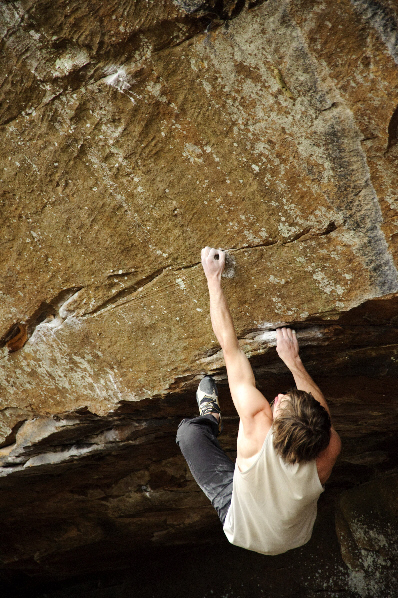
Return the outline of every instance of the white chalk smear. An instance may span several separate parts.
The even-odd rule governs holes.
[[[128,81],[128,76],[124,68],[125,67],[116,68],[118,67],[109,67],[107,71],[114,71],[114,69],[117,69],[115,72],[113,72],[103,79],[103,80],[107,85],[111,86],[128,97],[134,105],[136,102],[131,91],[129,92],[132,83],[134,83],[133,79],[130,84]]]
[[[177,278],[176,280],[176,284],[183,290],[185,289],[185,285],[184,281],[180,278]]]

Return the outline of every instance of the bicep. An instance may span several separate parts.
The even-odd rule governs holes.
[[[228,379],[231,395],[236,409],[240,418],[251,418],[261,411],[265,411],[266,415],[272,419],[272,413],[268,402],[262,393],[256,388],[254,375],[249,361],[241,349],[236,349],[235,351],[224,352],[224,358],[226,363]]]
[[[242,384],[245,384],[255,386],[255,378],[249,361],[243,351],[238,347],[227,350],[224,349],[223,353],[226,365],[229,385],[232,393],[234,388]]]
[[[341,441],[339,436],[335,429],[332,426],[331,431],[331,435],[328,447],[321,453],[320,458],[321,456],[332,468],[338,457],[341,451]]]

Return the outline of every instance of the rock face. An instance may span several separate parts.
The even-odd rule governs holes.
[[[203,373],[214,373],[221,383],[227,416],[226,447],[233,455],[236,420],[226,388],[222,357],[211,329],[206,284],[199,262],[202,245],[226,248],[229,258],[224,284],[242,347],[252,359],[259,385],[267,397],[292,381],[275,354],[275,326],[285,321],[298,329],[305,362],[327,395],[345,450],[333,483],[337,489],[368,480],[376,470],[390,470],[398,465],[395,445],[398,305],[397,98],[398,79],[397,8],[393,0],[349,0],[321,4],[307,0],[252,2],[222,2],[130,0],[123,2],[23,0],[1,5],[2,66],[1,71],[1,313],[1,498],[8,537],[2,545],[4,567],[41,575],[62,575],[99,568],[98,555],[107,553],[110,565],[130,550],[205,539],[215,517],[192,481],[173,441],[178,419],[193,413],[192,392]]]
[[[340,499],[337,521],[337,530],[341,544],[343,556],[353,572],[352,579],[352,584],[362,596],[384,595],[393,597],[397,595],[398,585],[396,574],[398,562],[398,520],[397,516],[398,508],[398,476],[394,474],[383,479],[378,479],[345,492]]]

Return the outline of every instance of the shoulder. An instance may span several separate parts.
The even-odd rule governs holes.
[[[338,434],[332,426],[331,432],[331,436],[329,444],[327,448],[317,457],[316,462],[318,474],[322,485],[325,483],[330,476],[334,465],[341,451],[341,446],[342,446],[340,438]]]
[[[254,463],[262,449],[266,438],[272,426],[272,421],[264,411],[259,411],[255,416],[249,417],[241,417],[240,420],[237,444],[237,462],[241,471],[245,471]]]

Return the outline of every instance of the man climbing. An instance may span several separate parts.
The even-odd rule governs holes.
[[[225,263],[225,252],[206,246],[201,253],[202,264],[207,280],[210,298],[210,311],[213,330],[223,351],[231,395],[240,419],[237,443],[237,457],[235,465],[222,450],[217,440],[222,426],[217,390],[214,380],[209,375],[203,378],[196,392],[200,416],[180,422],[177,434],[177,441],[195,479],[215,507],[230,543],[261,553],[275,555],[303,545],[310,539],[317,511],[317,501],[331,472],[341,448],[340,437],[331,425],[329,411],[325,398],[302,364],[295,332],[288,328],[277,329],[277,352],[293,375],[297,388],[278,395],[271,406],[257,387],[249,361],[239,346],[232,319],[221,285],[221,276]]]

